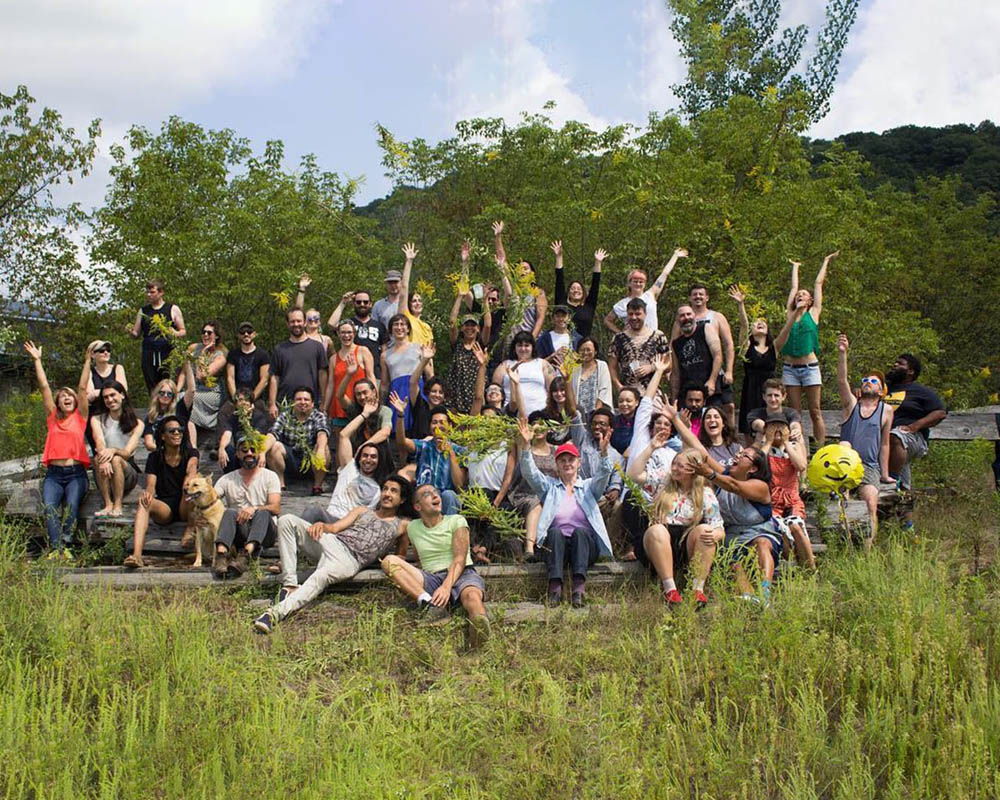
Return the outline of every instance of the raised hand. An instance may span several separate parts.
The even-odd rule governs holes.
[[[391,392],[389,396],[389,405],[396,411],[398,415],[404,415],[406,408],[406,401],[399,396],[397,392]]]
[[[687,248],[676,248],[673,255],[677,258],[687,258],[689,254]]]
[[[504,229],[504,223],[501,219],[492,223],[492,229],[495,236],[500,236]]]
[[[841,251],[837,250],[825,256],[824,260],[824,264],[828,264],[831,260],[839,256],[840,252]]]
[[[554,253],[557,258],[561,258],[563,253],[562,252],[562,244],[561,240],[556,240],[550,243],[550,247]]]
[[[379,402],[373,397],[363,405],[362,413],[369,418],[378,412],[379,406]]]
[[[311,284],[311,279],[308,274],[304,273],[299,277],[298,282],[298,287],[299,291],[305,291]]]
[[[682,421],[686,426],[690,427],[691,421],[691,414],[690,409],[684,408],[679,410],[676,414],[676,419]]]
[[[462,262],[468,262],[470,258],[471,250],[471,243],[467,240],[462,243],[461,248],[461,258]]]
[[[664,430],[659,430],[654,436],[652,440],[653,450],[666,446],[671,434]]]
[[[519,443],[524,450],[530,447],[533,437],[532,429],[527,420],[522,417],[518,417],[518,423]]]
[[[517,370],[520,362],[512,367],[510,364],[506,364],[505,371],[512,386],[519,384],[520,379]]]
[[[359,366],[356,356],[352,351],[346,358],[346,371],[348,375],[353,375],[358,372]]]
[[[734,284],[729,288],[728,293],[731,298],[740,305],[743,305],[746,299],[746,293],[742,292],[738,286]]]
[[[436,345],[432,342],[420,347],[420,353],[421,359],[428,361],[432,360],[434,358],[436,351]]]
[[[477,340],[473,345],[472,351],[476,359],[480,366],[485,366],[488,361],[488,355]]]
[[[411,242],[406,242],[402,248],[402,251],[407,261],[413,261],[417,256],[419,251],[416,249],[415,244]]]
[[[595,251],[594,256],[595,262],[602,263],[610,255],[603,248],[599,248],[599,249]]]
[[[790,264],[794,267],[799,267],[801,266],[801,262],[793,259],[788,259]]]
[[[602,456],[607,455],[608,448],[612,433],[611,429],[609,428],[597,433],[595,437],[595,443],[599,451]]]
[[[355,292],[351,291],[343,293],[341,300],[341,305],[350,306],[353,302]]]
[[[847,353],[849,348],[849,344],[848,337],[842,333],[838,335],[838,339],[837,343],[838,351],[842,353]]]
[[[656,372],[662,372],[669,371],[671,360],[669,353],[659,353],[654,356],[653,363],[653,367]]]
[[[33,360],[40,360],[42,355],[42,346],[37,346],[30,340],[23,342],[24,349]]]

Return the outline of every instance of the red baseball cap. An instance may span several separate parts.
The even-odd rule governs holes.
[[[569,454],[575,457],[579,457],[579,449],[571,442],[565,442],[556,449],[555,454],[556,460],[560,455]]]

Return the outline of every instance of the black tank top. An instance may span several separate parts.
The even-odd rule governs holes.
[[[102,394],[103,387],[109,383],[116,380],[117,364],[112,363],[110,372],[104,377],[100,376],[96,370],[91,370],[91,377],[94,388],[98,393],[96,398],[90,403],[89,410],[89,416],[92,417],[96,415],[105,413],[106,409]]]
[[[169,340],[165,339],[159,332],[152,328],[149,320],[155,315],[162,315],[170,327],[176,329],[172,314],[173,307],[173,303],[165,303],[160,309],[153,309],[151,304],[144,305],[141,309],[141,318],[140,327],[143,338],[143,343],[147,345],[153,343],[161,345]]]
[[[681,378],[681,383],[693,382],[702,385],[709,380],[712,364],[712,355],[706,339],[705,326],[699,324],[690,336],[681,335],[673,341],[672,345],[680,372]]]

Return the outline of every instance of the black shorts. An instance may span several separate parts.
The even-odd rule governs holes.
[[[680,525],[667,525],[670,541],[675,576],[681,572],[687,565],[688,561],[687,542],[685,535],[688,528]],[[643,540],[641,535],[637,541],[633,541],[634,551],[638,561],[653,571],[653,566],[644,548]]]
[[[170,519],[165,523],[160,524],[171,524],[180,520],[181,519],[180,508],[182,497],[178,496],[176,497],[156,497],[157,500],[167,505],[170,509]]]
[[[731,383],[725,383],[721,375],[717,380],[717,391],[706,400],[706,406],[713,405],[717,406],[734,404],[734,398],[733,387]]]

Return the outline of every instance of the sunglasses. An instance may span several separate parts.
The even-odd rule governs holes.
[[[106,346],[94,350],[95,353],[109,353],[111,352],[111,348]]]
[[[867,384],[881,385],[880,379],[876,377],[864,377],[861,381],[862,385]]]
[[[215,331],[211,329],[204,329],[201,333],[202,336],[213,335],[215,334]]]
[[[178,427],[173,427],[169,428],[165,428],[164,431],[165,433],[170,435],[182,433],[182,428]]]
[[[355,305],[370,305],[371,303],[372,302],[368,299],[355,299],[354,302]]]
[[[175,396],[174,392],[166,390],[161,390],[157,392],[160,397],[171,398]]]
[[[249,335],[254,333],[255,332],[253,328],[244,328],[239,331],[240,335]]]
[[[316,322],[320,321],[320,316],[316,315],[307,315],[305,320],[312,322]]]

